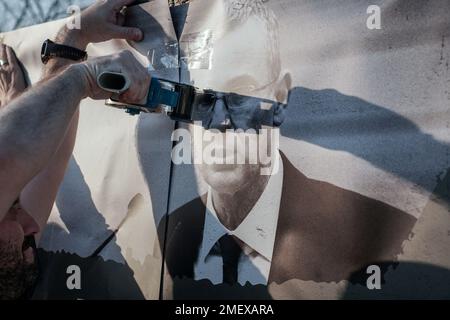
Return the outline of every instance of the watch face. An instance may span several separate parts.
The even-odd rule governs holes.
[[[50,58],[48,52],[49,47],[48,49],[49,40],[46,40],[43,44],[41,50],[41,60],[43,64],[46,64]]]

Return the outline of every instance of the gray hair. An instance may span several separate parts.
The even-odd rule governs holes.
[[[279,25],[275,14],[265,3],[269,0],[224,0],[225,8],[230,28],[232,28],[238,25],[246,22],[249,18],[254,17],[260,19],[265,24],[269,51],[269,66],[271,66],[271,74],[274,81],[277,80],[281,72],[281,61],[279,47]]]

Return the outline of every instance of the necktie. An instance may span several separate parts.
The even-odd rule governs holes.
[[[218,240],[222,256],[223,262],[223,282],[231,285],[237,283],[238,277],[238,264],[240,256],[242,250],[235,240],[234,240],[232,236],[228,235],[224,235]]]

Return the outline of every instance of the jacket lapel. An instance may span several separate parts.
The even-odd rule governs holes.
[[[160,236],[160,244],[164,243],[164,234],[165,236],[165,259],[168,270],[172,277],[185,277],[194,278],[194,264],[198,257],[203,235],[205,216],[205,209],[204,200],[206,195],[193,200],[179,208],[170,214],[168,218],[162,220],[158,229],[158,233]],[[166,223],[168,224],[165,230]]]

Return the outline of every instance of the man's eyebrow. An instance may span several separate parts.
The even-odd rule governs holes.
[[[257,89],[260,85],[256,79],[249,75],[242,75],[237,77],[236,77],[226,82],[226,84],[227,88],[231,88],[234,90],[245,87],[253,86]]]

